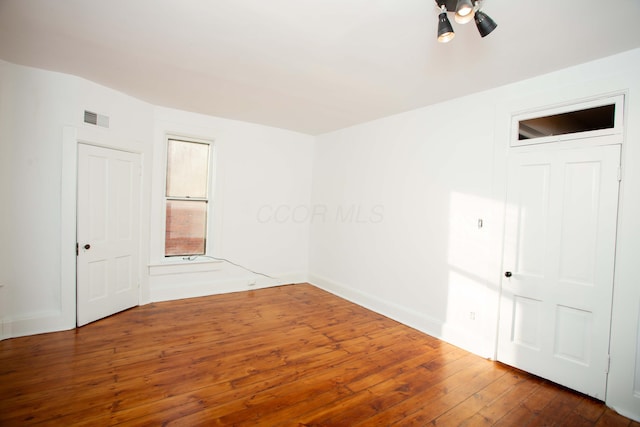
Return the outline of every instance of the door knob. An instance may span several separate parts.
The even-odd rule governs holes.
[[[85,244],[84,247],[85,250],[89,250],[91,246],[89,245],[91,244]]]
[[[508,271],[504,273],[505,277],[509,278],[512,277],[512,272]]]

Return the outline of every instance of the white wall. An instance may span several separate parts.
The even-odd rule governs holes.
[[[60,175],[62,135],[62,123],[73,119],[72,111],[56,101],[73,92],[70,79],[19,68],[0,62],[1,78],[0,142],[2,146],[1,169],[3,174],[2,211],[3,219],[0,225],[2,231],[1,282],[5,284],[4,293],[7,323],[25,323],[34,318],[48,319],[53,329],[69,326],[68,317],[61,313],[63,294],[60,281]],[[20,326],[16,324],[13,329],[21,330]]]
[[[271,213],[280,206],[309,206],[310,201],[314,137],[289,131],[165,108],[157,107],[155,111],[154,142],[155,159],[153,177],[151,228],[150,289],[149,299],[155,301],[251,289],[282,284],[307,281],[309,235],[307,221],[278,220]],[[226,262],[212,262],[206,258],[183,262],[164,258],[163,223],[164,166],[167,134],[190,136],[214,141],[213,216],[210,224],[212,256],[224,258],[275,279],[254,274]]]
[[[488,253],[482,246],[493,225],[490,220],[494,113],[479,96],[387,118],[320,137],[316,149],[313,205],[328,211],[326,218],[316,217],[312,225],[311,281],[390,315],[437,336],[462,335],[456,341],[481,354],[490,354],[492,344],[483,335],[488,328],[480,327],[496,311],[489,296],[495,293],[495,286],[487,280]],[[469,125],[458,126],[456,112],[468,109],[474,113],[464,115]],[[360,218],[344,215],[354,206],[360,210]],[[477,228],[478,219],[484,219],[485,228]],[[472,310],[477,320],[470,320]]]
[[[78,141],[141,153],[143,166],[141,212],[140,303],[261,287],[307,280],[309,235],[305,221],[278,221],[264,213],[275,206],[309,206],[314,138],[288,131],[153,106],[128,96],[77,77],[0,62],[0,188],[2,199],[0,217],[0,338],[75,328],[76,155]],[[276,278],[269,279],[223,262],[194,262],[170,266],[163,257],[163,223],[162,198],[166,132],[215,139],[217,165],[215,177],[213,255],[223,257]],[[83,124],[84,109],[110,116],[109,129]]]
[[[515,112],[578,100],[612,92],[625,92],[627,96],[626,136],[618,239],[611,347],[611,366],[607,403],[626,415],[640,420],[640,357],[638,353],[640,306],[640,167],[640,49],[496,89],[353,127],[318,137],[316,145],[312,205],[327,215],[315,217],[311,224],[310,282],[483,356],[493,357],[495,352],[498,296],[501,276],[501,254],[506,168],[511,115]],[[347,211],[350,206],[360,207],[361,219],[335,213]],[[478,228],[477,219],[484,219],[484,228]]]
[[[4,336],[17,336],[73,328],[75,324],[75,150],[77,140],[140,152],[145,162],[151,158],[151,135],[153,112],[151,106],[128,96],[76,77],[0,62],[0,169],[2,173],[2,197],[0,282],[6,286],[1,289],[5,314]],[[83,114],[85,109],[110,116],[110,129],[105,129],[83,124]],[[144,178],[143,197],[149,199],[148,173]],[[149,214],[148,201],[142,213]],[[148,257],[146,246],[141,255]],[[141,236],[148,239],[148,229]]]

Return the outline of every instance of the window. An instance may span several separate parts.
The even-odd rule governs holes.
[[[211,146],[209,143],[183,139],[169,138],[167,146],[167,162],[165,203],[166,207],[165,244],[165,257],[201,255],[206,254],[209,193],[210,153]]]
[[[622,135],[624,111],[624,95],[617,95],[608,97],[598,98],[578,103],[554,107],[540,111],[533,111],[517,114],[512,117],[512,128],[511,147],[536,144],[551,143],[598,137],[606,137],[613,143],[618,143]]]
[[[525,120],[519,121],[519,140],[583,132],[612,128],[616,125],[614,121],[615,115],[615,104],[610,104],[602,106],[589,108]]]

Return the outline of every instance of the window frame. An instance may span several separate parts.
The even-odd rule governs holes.
[[[206,138],[195,137],[178,134],[166,134],[164,144],[165,153],[163,166],[164,176],[162,200],[163,200],[162,213],[162,256],[164,260],[191,260],[203,256],[209,256],[211,250],[213,245],[213,208],[215,165],[215,147],[214,140]],[[189,143],[203,144],[208,145],[206,197],[202,198],[174,197],[168,196],[167,191],[169,173],[168,169],[169,163],[169,144],[171,140]],[[167,203],[172,200],[197,201],[206,201],[204,244],[204,254],[187,254],[167,255],[166,249],[167,237]]]

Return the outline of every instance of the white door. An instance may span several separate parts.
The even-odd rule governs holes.
[[[83,144],[78,145],[78,184],[77,229],[78,254],[77,259],[77,324],[80,326],[131,307],[137,305],[139,300],[139,254],[140,158],[137,154]]]
[[[505,273],[502,284],[498,352],[498,360],[592,396],[604,400],[606,388],[614,265],[619,180],[620,145],[587,148],[522,152],[514,150],[509,161],[505,239],[503,262]]]

